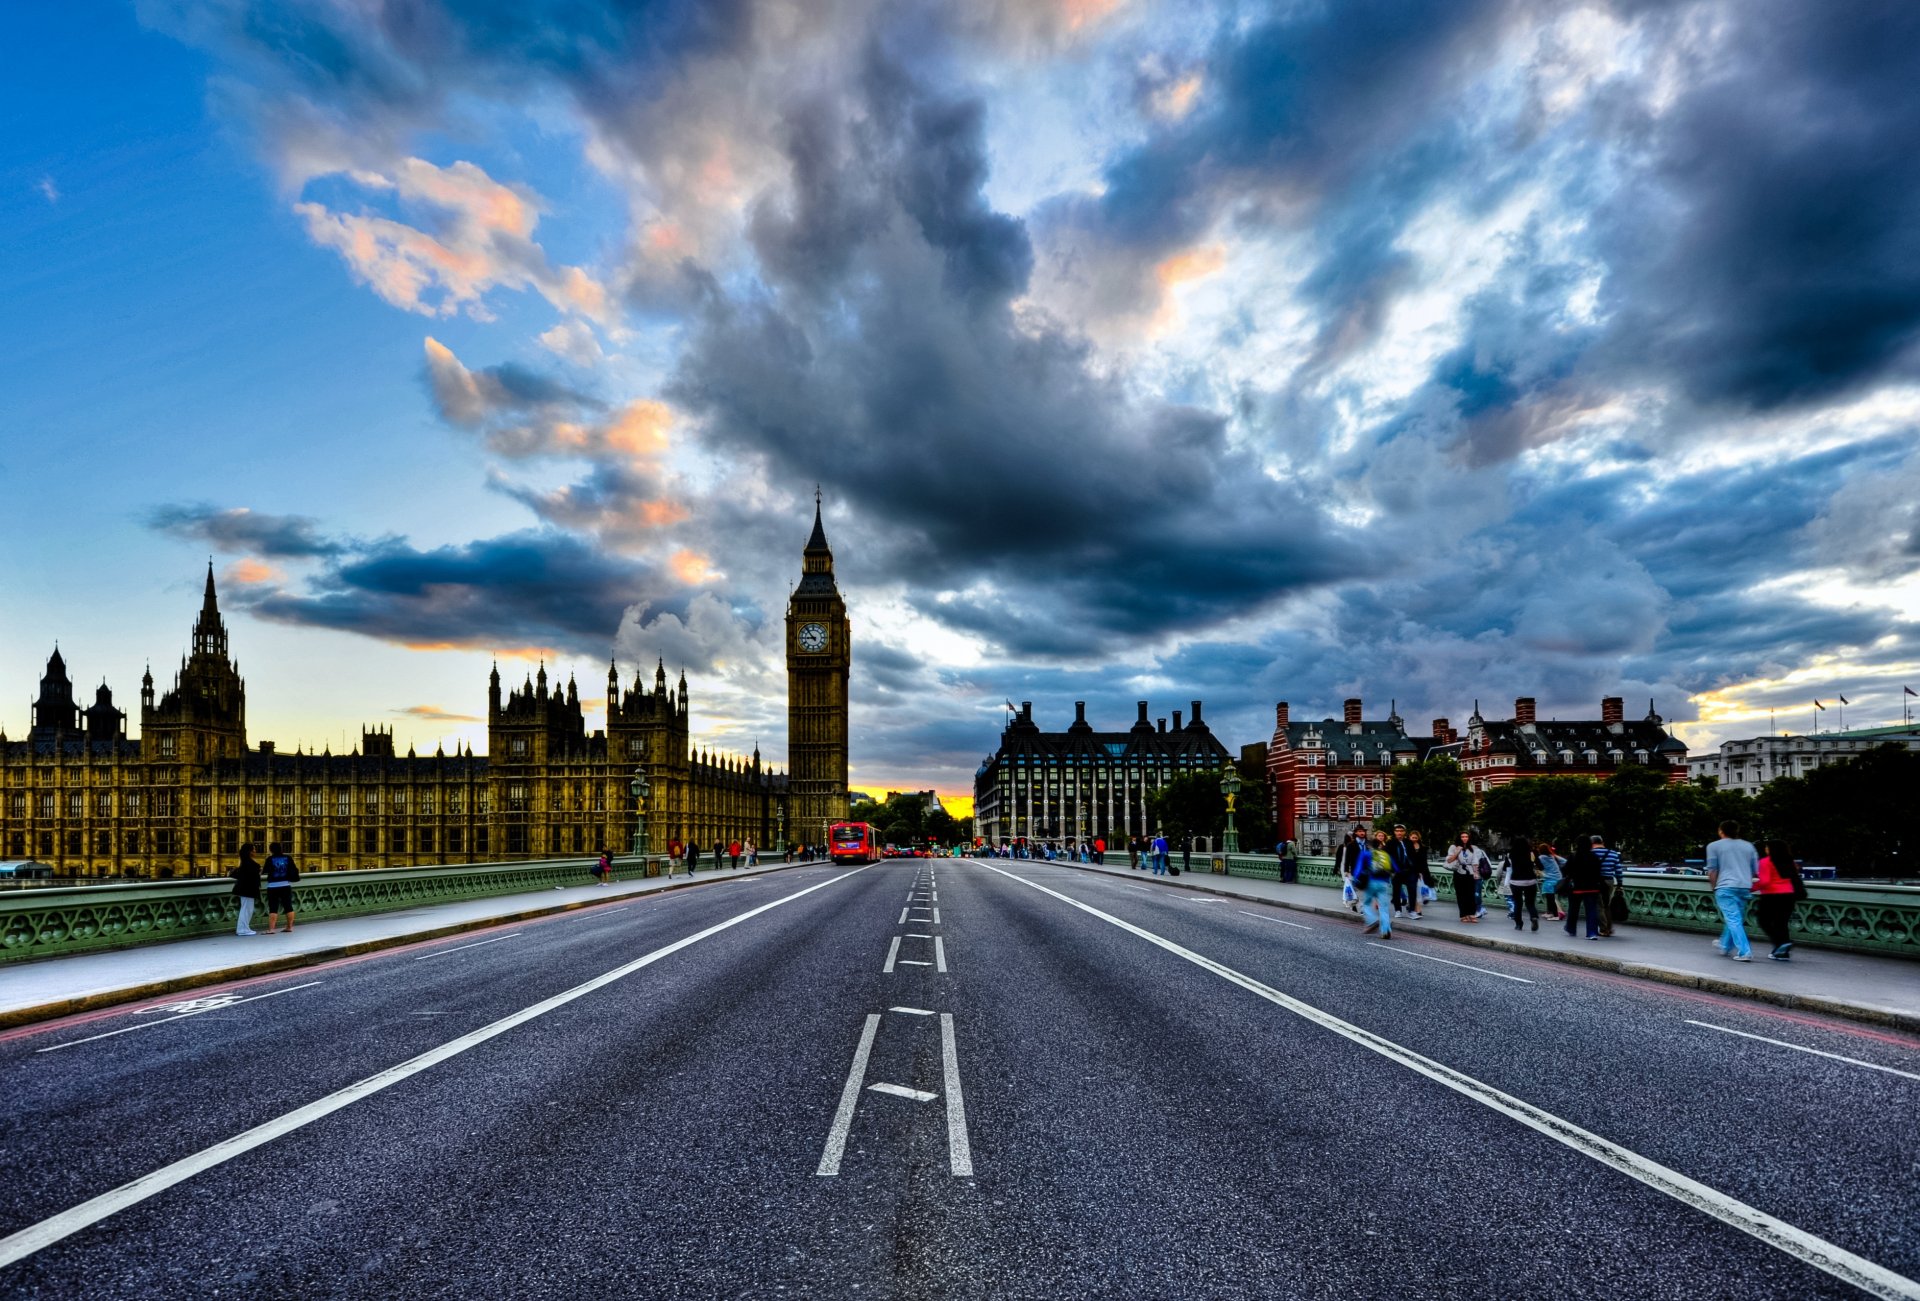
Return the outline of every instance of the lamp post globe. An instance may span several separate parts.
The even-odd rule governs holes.
[[[1243,784],[1238,772],[1230,766],[1225,770],[1220,783],[1220,788],[1225,798],[1226,808],[1226,825],[1223,837],[1223,850],[1227,853],[1238,853],[1240,848],[1235,818],[1237,795]]]

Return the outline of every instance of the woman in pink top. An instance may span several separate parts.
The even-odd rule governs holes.
[[[1778,839],[1765,841],[1765,855],[1760,858],[1753,893],[1755,912],[1760,925],[1774,945],[1769,957],[1777,961],[1789,961],[1793,945],[1790,939],[1790,925],[1795,902],[1806,894],[1799,867],[1788,844]]]

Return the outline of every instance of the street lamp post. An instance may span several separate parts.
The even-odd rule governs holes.
[[[1223,838],[1223,848],[1226,853],[1238,853],[1240,849],[1235,819],[1237,795],[1243,783],[1236,770],[1229,765],[1221,779],[1220,788],[1225,798],[1226,810],[1226,826]]]
[[[630,793],[635,801],[636,819],[632,848],[632,853],[641,859],[641,871],[645,875],[648,846],[646,831],[646,802],[650,794],[650,786],[644,766],[639,766],[634,769],[629,785]]]

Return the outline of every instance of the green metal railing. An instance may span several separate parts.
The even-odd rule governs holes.
[[[1798,905],[1792,920],[1795,944],[1920,959],[1920,887],[1808,882],[1809,898]],[[1705,877],[1627,872],[1625,889],[1631,925],[1645,925],[1715,934],[1723,922]],[[1227,874],[1279,881],[1279,860],[1271,855],[1215,855],[1193,855],[1193,870],[1204,871],[1223,859]],[[1333,888],[1340,884],[1330,855],[1298,859],[1298,883]],[[1435,871],[1437,902],[1454,902],[1450,873]],[[1749,933],[1756,938],[1763,935],[1749,910]]]
[[[234,931],[239,909],[231,878],[199,878],[0,893],[0,962],[92,952]],[[594,857],[504,863],[304,873],[294,890],[299,921],[307,922],[591,883]],[[630,880],[665,872],[665,858],[615,858],[613,879]]]

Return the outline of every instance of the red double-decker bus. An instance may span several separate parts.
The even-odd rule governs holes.
[[[829,850],[831,861],[836,864],[853,863],[866,864],[875,861],[877,856],[871,825],[863,822],[836,822],[829,827]]]

